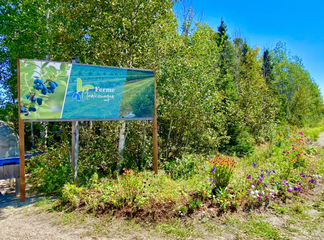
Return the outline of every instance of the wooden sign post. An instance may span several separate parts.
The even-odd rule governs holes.
[[[156,77],[156,73],[155,69],[153,69],[154,73],[154,110],[153,129],[153,167],[156,174],[158,174],[158,143],[157,126],[157,90],[156,83],[157,85]]]
[[[19,146],[20,166],[20,201],[25,203],[26,199],[25,180],[25,138],[24,121],[21,117],[21,102],[20,79],[20,59],[17,59],[17,69],[18,89],[18,109],[19,129]]]

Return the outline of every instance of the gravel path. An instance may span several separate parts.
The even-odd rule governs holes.
[[[318,138],[317,142],[319,145],[324,147],[324,132],[323,132],[319,134],[319,138]]]
[[[74,227],[71,232],[71,228],[67,226],[54,225],[52,222],[51,215],[47,213],[43,213],[35,214],[35,209],[32,209],[33,213],[29,214],[29,208],[35,208],[32,206],[31,206],[17,208],[9,207],[1,210],[0,219],[0,239],[7,240],[22,240],[20,239],[29,240],[38,240],[42,239],[51,240],[64,239],[75,240],[80,239],[83,231],[82,229],[75,229]],[[83,238],[86,239],[91,239],[89,238]]]

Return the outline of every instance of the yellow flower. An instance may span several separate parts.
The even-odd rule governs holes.
[[[206,194],[206,191],[202,192],[205,194]]]
[[[39,171],[42,172],[43,171],[43,167],[41,167]]]
[[[111,196],[114,196],[114,194],[111,194]]]
[[[220,200],[221,203],[223,203],[223,200]]]

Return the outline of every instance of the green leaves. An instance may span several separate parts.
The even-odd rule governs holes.
[[[82,91],[82,81],[79,77],[77,80],[77,93],[81,91]]]
[[[95,88],[91,85],[86,85],[82,87],[81,90],[81,91],[85,92],[84,91],[90,90],[88,89],[93,89]]]

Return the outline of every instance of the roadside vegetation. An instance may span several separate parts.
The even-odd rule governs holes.
[[[225,239],[235,238],[280,239],[307,237],[315,238],[323,235],[323,149],[314,145],[314,141],[324,129],[323,120],[324,108],[323,99],[318,86],[304,66],[301,58],[291,54],[285,43],[279,42],[272,48],[251,47],[243,37],[238,34],[230,38],[224,19],[216,30],[204,23],[196,20],[192,6],[179,20],[172,10],[176,1],[140,0],[64,2],[46,4],[44,0],[12,1],[2,0],[0,12],[0,52],[1,82],[0,119],[8,122],[13,129],[18,130],[16,58],[42,59],[49,55],[51,60],[70,62],[73,57],[78,56],[81,63],[147,69],[156,69],[158,117],[159,174],[155,175],[152,170],[152,123],[148,121],[127,121],[125,125],[115,121],[104,121],[80,122],[78,180],[73,182],[70,159],[71,137],[71,122],[39,123],[25,123],[26,150],[41,151],[40,155],[27,162],[28,183],[33,191],[60,198],[47,208],[62,216],[63,222],[68,223],[94,216],[104,220],[92,227],[93,231],[105,235],[119,232],[106,227],[113,221],[123,221],[118,229],[135,229],[146,232],[148,226],[164,236],[172,238],[207,238],[212,234],[224,235]],[[144,98],[134,97],[134,101],[126,103],[124,110],[133,105],[139,105],[145,100],[146,105],[152,105],[151,86],[144,91],[148,96]],[[123,153],[118,152],[120,134],[124,132],[125,140]],[[136,96],[134,85],[129,83],[125,89],[132,90],[131,96]],[[143,107],[138,116],[150,115]],[[141,76],[129,76],[129,80],[136,80]],[[145,80],[138,85],[149,84]]]

